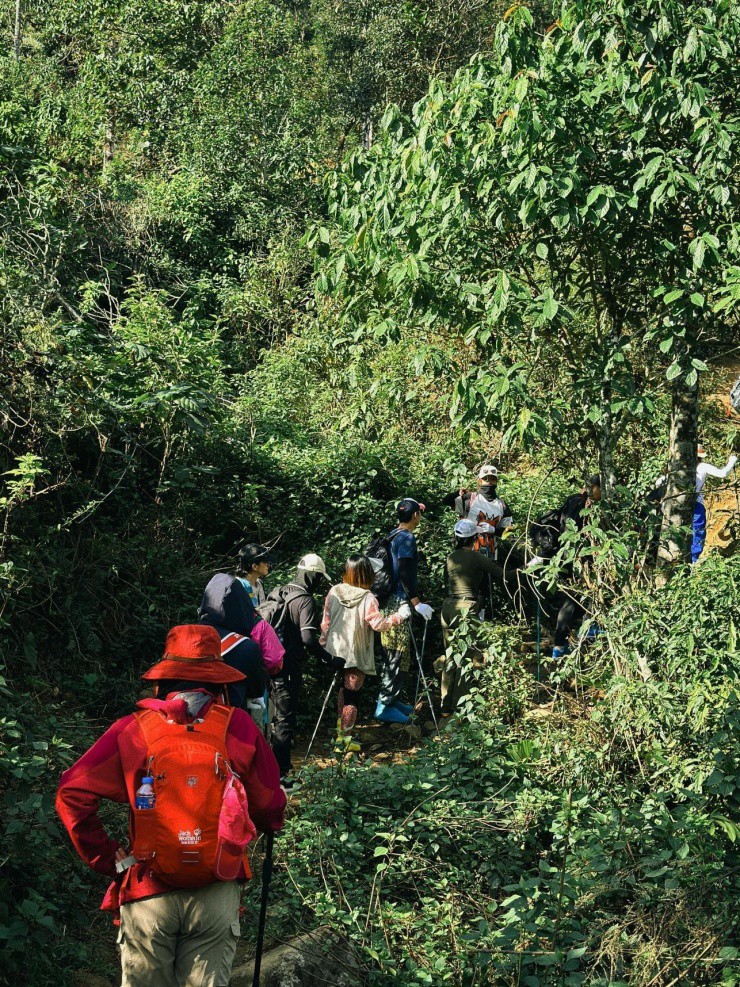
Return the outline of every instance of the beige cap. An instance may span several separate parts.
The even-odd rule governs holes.
[[[490,464],[484,464],[480,469],[478,475],[479,480],[484,478],[488,476],[498,476],[498,469],[494,466]]]
[[[296,569],[300,571],[320,573],[328,580],[329,578],[324,561],[318,554],[310,553],[301,558]]]

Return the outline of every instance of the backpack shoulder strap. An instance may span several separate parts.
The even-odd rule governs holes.
[[[310,596],[307,591],[303,588],[294,584],[288,584],[286,593],[277,598],[277,605],[275,609],[275,621],[272,626],[276,630],[280,628],[289,613],[289,606],[291,602],[303,596]],[[291,585],[295,588],[290,590]]]
[[[147,747],[148,749],[158,740],[167,735],[170,731],[173,724],[169,723],[164,715],[158,711],[153,709],[137,710],[134,715],[144,736]]]
[[[229,632],[221,641],[221,653],[222,657],[235,648],[242,641],[246,639],[244,635],[241,635],[235,632]]]
[[[296,600],[303,597],[312,598],[311,594],[304,587],[297,586],[292,592],[286,593],[283,602],[283,616],[289,613],[289,605]]]
[[[185,732],[186,724],[176,724],[168,720],[161,712],[151,709],[138,711],[134,714],[146,741],[148,748],[170,733],[173,727],[180,726]],[[213,703],[202,722],[194,725],[196,733],[205,734],[224,742],[234,708],[225,706],[219,703]]]
[[[225,746],[226,736],[235,707],[228,707],[219,703],[213,703],[209,709],[203,721],[200,723],[195,724],[195,732],[201,735],[205,734],[217,741],[223,746]]]
[[[455,512],[460,516],[464,518],[468,516],[473,495],[467,494],[465,495],[456,497],[454,505]]]

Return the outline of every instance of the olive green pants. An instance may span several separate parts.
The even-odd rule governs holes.
[[[445,716],[454,713],[460,702],[469,692],[473,683],[472,666],[474,659],[480,657],[480,652],[470,647],[463,657],[461,666],[455,665],[443,656],[435,664],[435,669],[441,677],[441,713]],[[442,633],[445,649],[449,646],[451,635],[463,615],[470,615],[474,620],[473,613],[477,605],[473,601],[459,600],[448,597],[444,602],[441,614]]]
[[[120,946],[122,969],[122,987],[227,987],[240,931],[239,919],[240,885],[232,881],[214,883],[203,888],[176,890],[153,897],[124,904],[121,908],[121,922],[118,941]]]

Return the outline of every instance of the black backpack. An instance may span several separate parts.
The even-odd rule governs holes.
[[[740,378],[739,376],[730,393],[730,397],[729,398],[732,409],[740,414]]]
[[[289,618],[289,604],[294,600],[303,595],[310,595],[303,587],[278,587],[271,591],[264,603],[260,604],[256,609],[259,615],[273,628],[281,643],[286,647],[286,637],[291,629],[292,623]]]
[[[537,555],[544,559],[550,559],[557,553],[562,527],[562,510],[549,510],[530,524],[529,529],[530,537]]]
[[[391,548],[392,542],[399,533],[398,529],[386,535],[377,537],[369,546],[364,554],[369,558],[381,561],[382,569],[376,575],[371,590],[376,597],[381,608],[386,606],[393,591],[395,581]]]

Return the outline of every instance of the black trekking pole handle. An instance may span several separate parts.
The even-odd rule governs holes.
[[[262,953],[263,949],[267,907],[268,898],[273,866],[273,854],[274,832],[270,831],[265,834],[266,846],[262,869],[262,889],[256,949],[254,961],[252,987],[259,987],[260,982]]]

